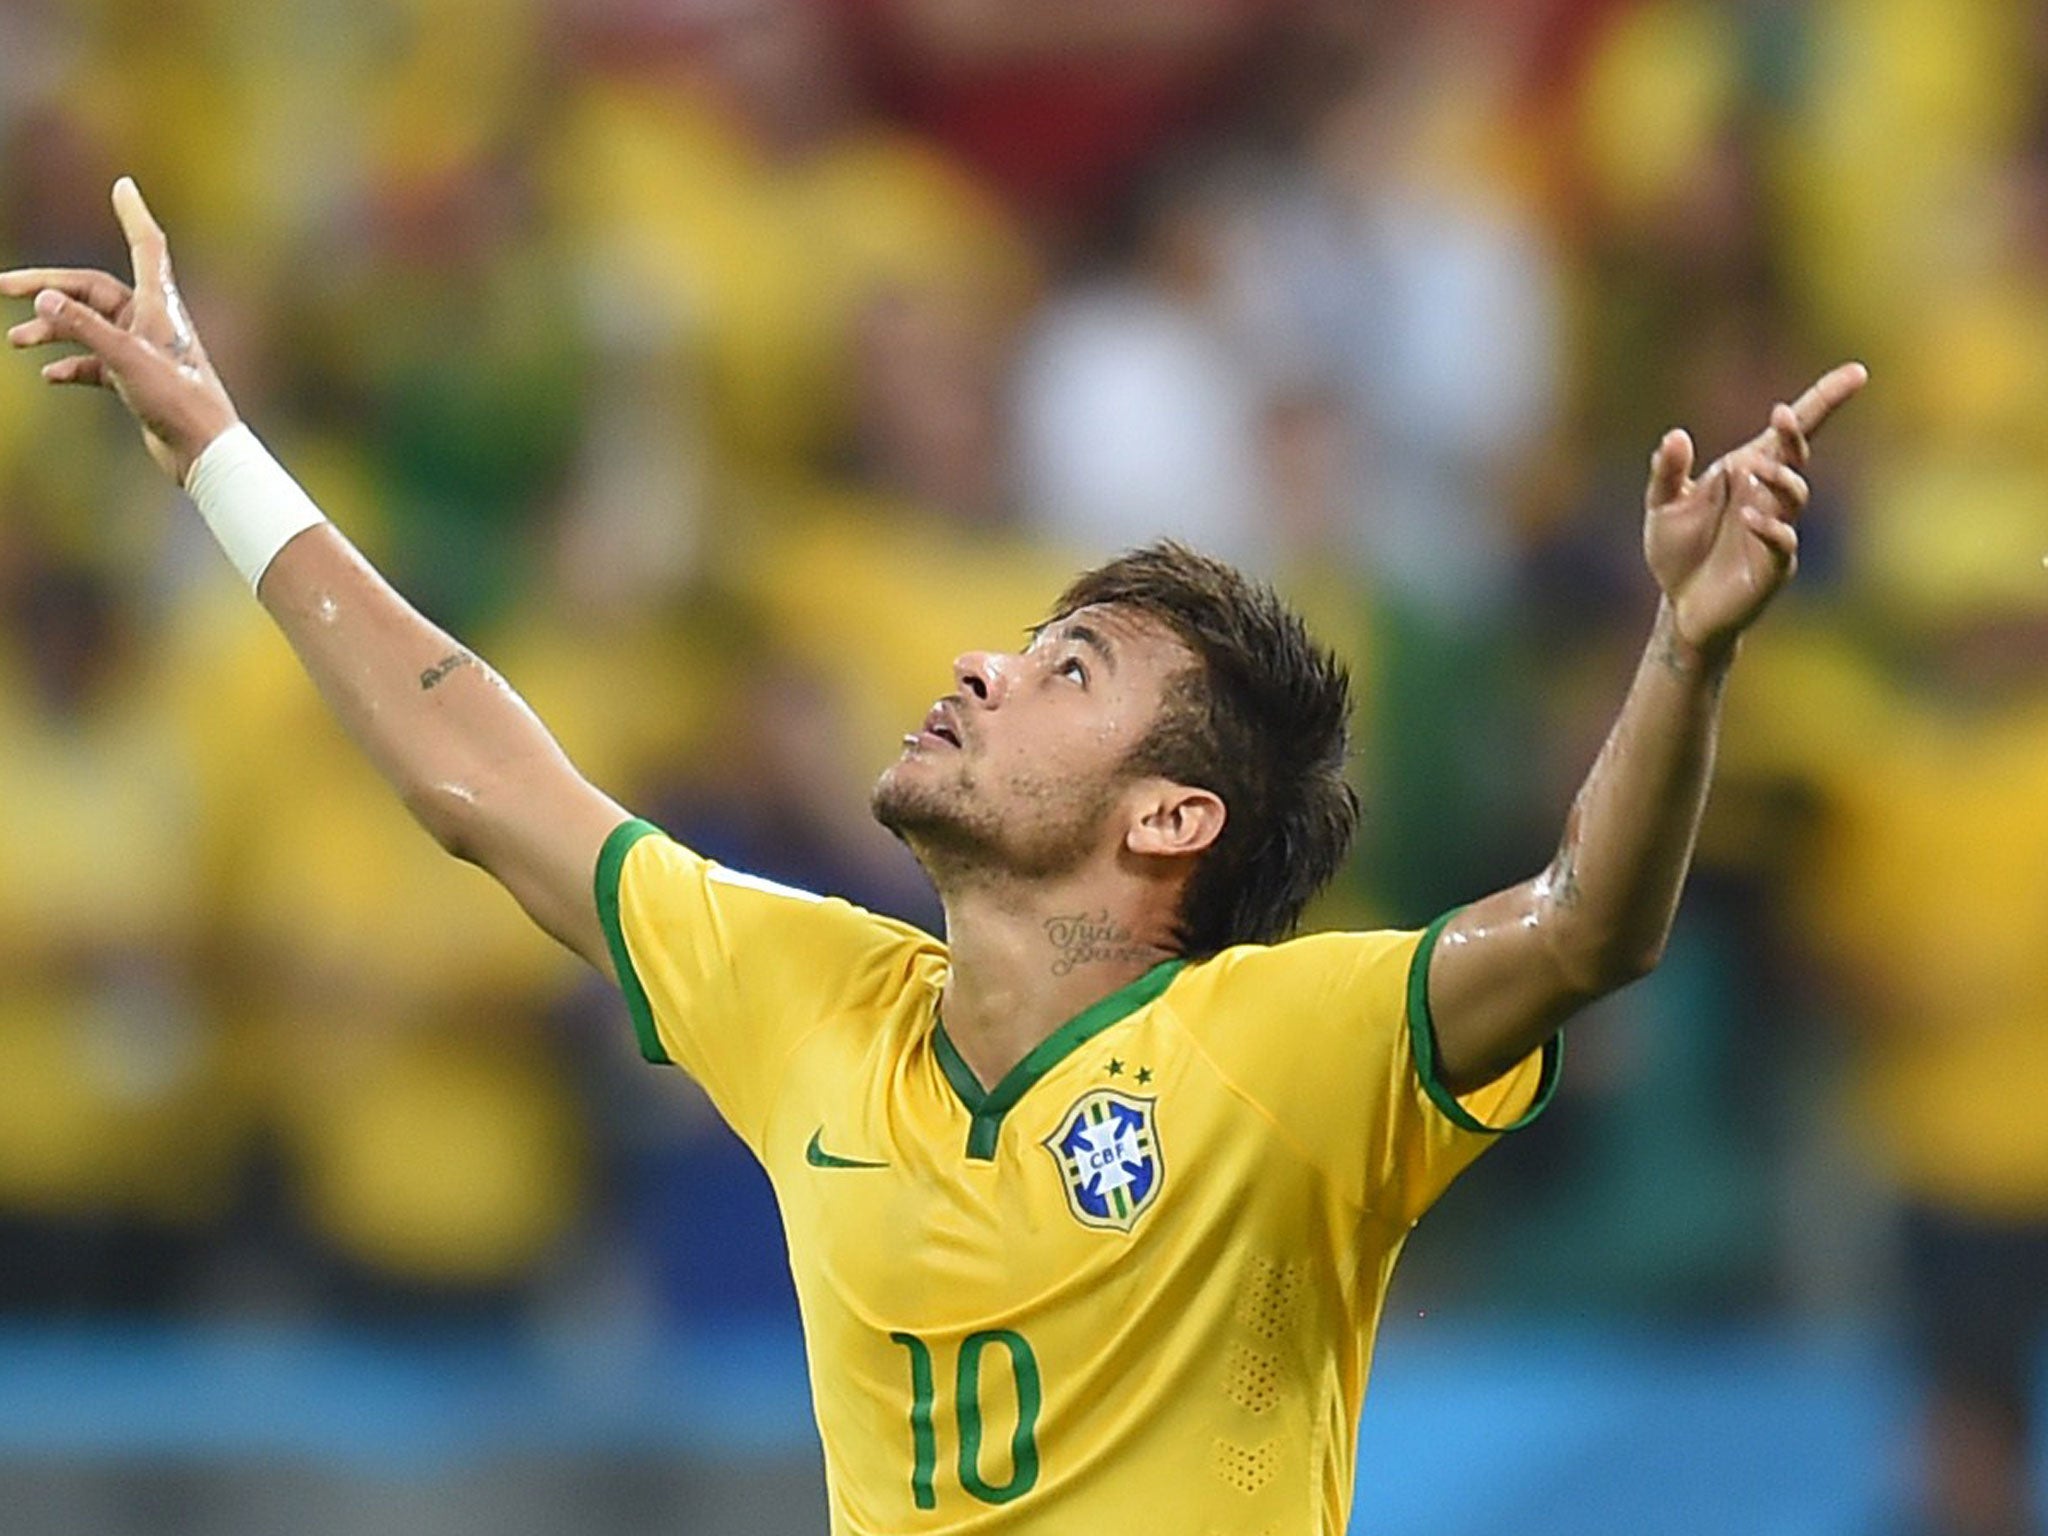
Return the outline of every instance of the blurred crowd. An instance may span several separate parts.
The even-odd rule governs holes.
[[[1079,564],[1173,533],[1270,576],[1353,661],[1360,684],[1360,849],[1319,922],[1409,924],[1540,867],[1623,689],[1655,603],[1637,531],[1646,454],[1672,423],[1718,453],[1831,362],[1864,358],[1877,384],[1819,444],[1797,588],[1745,644],[1700,869],[1666,967],[1571,1030],[1565,1091],[1548,1121],[1474,1175],[1417,1242],[1408,1285],[1495,1305],[1669,1315],[1895,1316],[1946,1383],[1941,1433],[1972,1477],[2010,1451],[2048,1267],[2048,91],[2048,7],[2028,0],[369,0],[10,0],[0,11],[0,264],[124,263],[105,193],[131,171],[167,225],[198,326],[244,414],[399,587],[503,670],[596,781],[726,862],[936,924],[915,866],[865,815],[867,787],[969,646],[1011,644]],[[756,1173],[684,1084],[639,1067],[618,999],[541,939],[482,877],[443,858],[357,759],[112,403],[44,388],[23,358],[0,367],[0,1315],[229,1313],[412,1321],[606,1310],[685,1326],[789,1307],[770,1204]]]

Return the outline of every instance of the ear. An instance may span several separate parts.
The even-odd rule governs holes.
[[[1126,834],[1125,846],[1131,853],[1148,856],[1194,856],[1206,851],[1220,836],[1227,818],[1225,803],[1214,792],[1161,779],[1148,781],[1144,798],[1137,807],[1137,815]]]

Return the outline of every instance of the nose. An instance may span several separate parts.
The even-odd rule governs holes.
[[[1008,671],[1001,656],[983,651],[961,653],[952,666],[957,692],[988,708],[998,708],[1008,684]]]

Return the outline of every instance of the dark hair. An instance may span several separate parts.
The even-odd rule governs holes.
[[[1075,579],[1056,601],[1055,619],[1092,605],[1113,605],[1145,614],[1165,625],[1194,653],[1198,664],[1170,685],[1157,721],[1126,762],[1133,773],[1153,773],[1216,793],[1226,805],[1226,824],[1216,843],[1202,855],[1183,896],[1175,933],[1185,953],[1201,956],[1244,942],[1276,942],[1292,933],[1306,904],[1333,876],[1347,851],[1358,821],[1358,798],[1345,777],[1350,706],[1349,671],[1267,585],[1173,540],[1134,549]]]

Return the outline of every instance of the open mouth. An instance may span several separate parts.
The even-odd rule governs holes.
[[[962,746],[962,735],[951,709],[943,701],[934,706],[925,719],[917,739],[922,740],[930,738],[957,749]]]

